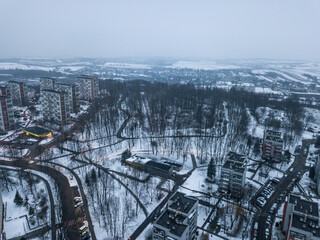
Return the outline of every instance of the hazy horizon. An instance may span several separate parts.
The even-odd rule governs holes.
[[[227,2],[213,1],[171,1],[167,0],[159,1],[82,1],[71,0],[66,2],[59,0],[53,2],[32,0],[26,1],[18,0],[0,1],[0,8],[5,10],[0,15],[0,58],[69,58],[80,57],[84,58],[145,59],[155,59],[159,58],[192,60],[197,59],[222,60],[253,59],[307,61],[320,61],[320,26],[320,2],[315,0],[305,1],[287,0],[281,1],[238,1],[232,0]]]

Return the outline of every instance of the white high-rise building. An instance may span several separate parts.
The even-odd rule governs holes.
[[[221,169],[219,188],[220,191],[226,193],[230,193],[232,197],[239,198],[243,197],[242,196],[245,183],[247,164],[247,158],[245,155],[241,155],[234,152],[229,152],[226,156],[226,160]]]
[[[25,83],[16,81],[9,81],[8,83],[8,87],[10,90],[12,101],[13,105],[21,106],[25,106],[29,104],[27,88]]]
[[[99,92],[99,81],[97,77],[96,76],[92,76],[82,75],[76,78],[76,83],[77,99],[85,100],[90,101],[94,100],[97,96]]]
[[[42,77],[40,80],[40,91],[45,90],[55,90],[56,79],[54,78],[46,77]]]
[[[5,88],[1,88],[0,101],[0,131],[5,133],[9,131],[10,130],[14,129],[14,118],[12,101],[11,97],[9,93],[10,92],[9,90]]]
[[[42,90],[41,93],[41,102],[43,110],[43,116],[44,120],[50,121],[53,122],[60,124],[64,124],[68,123],[70,116],[70,108],[68,104],[67,95],[65,92],[63,92],[52,90]]]
[[[66,96],[69,108],[70,113],[76,113],[77,111],[76,91],[76,88],[74,84],[57,83],[55,89],[58,91],[67,93],[66,94]]]

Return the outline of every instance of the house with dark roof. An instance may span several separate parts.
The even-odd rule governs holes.
[[[166,164],[167,163],[158,162],[151,160],[146,163],[145,164],[145,170],[150,173],[150,174],[167,178],[171,176],[173,172],[173,166]]]

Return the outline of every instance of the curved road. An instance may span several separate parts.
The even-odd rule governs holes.
[[[262,209],[258,210],[254,217],[254,220],[252,224],[251,239],[254,239],[253,235],[254,227],[253,227],[256,222],[258,222],[257,237],[256,239],[260,240],[271,239],[272,232],[271,230],[269,236],[265,235],[266,230],[266,226],[272,227],[266,223],[269,213],[270,209],[274,203],[278,200],[281,193],[284,192],[284,196],[290,192],[295,184],[299,182],[302,176],[309,168],[305,166],[306,160],[308,154],[303,153],[308,150],[310,144],[314,143],[314,140],[303,140],[301,149],[300,154],[296,156],[294,161],[292,165],[288,169],[285,174],[285,175],[277,185],[273,193],[266,202]],[[272,217],[272,222],[274,219],[274,214]]]

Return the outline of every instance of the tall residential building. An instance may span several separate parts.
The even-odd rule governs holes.
[[[316,156],[316,159],[314,167],[315,169],[315,173],[313,179],[316,184],[317,188],[318,195],[320,195],[320,160],[319,156]]]
[[[8,95],[3,95],[1,96],[0,97],[0,131],[3,132],[7,132],[12,129],[14,128],[14,118],[12,101],[11,97]]]
[[[55,90],[56,79],[54,78],[47,77],[44,77],[40,78],[40,91],[45,90]]]
[[[1,191],[0,192],[0,240],[5,240],[5,233],[3,231],[4,227],[3,229],[4,223],[3,225],[4,221],[4,206],[2,198]]]
[[[0,96],[9,96],[11,99],[10,89],[6,86],[0,86]]]
[[[230,193],[232,197],[237,198],[241,198],[242,196],[245,183],[247,163],[247,158],[245,155],[241,155],[234,152],[229,152],[226,156],[226,160],[221,169],[219,188],[220,191],[228,194]]]
[[[97,96],[99,92],[99,81],[97,77],[96,76],[92,76],[82,75],[76,78],[76,84],[77,98],[80,99],[89,101],[90,100],[94,100]]]
[[[43,116],[44,120],[50,121],[53,122],[60,124],[65,124],[68,122],[70,115],[69,107],[67,99],[66,93],[58,91],[52,90],[42,90],[41,93],[41,102],[43,110]]]
[[[297,239],[310,240],[320,240],[320,235],[319,214],[318,203],[302,199],[300,196],[293,195],[289,195],[289,196],[284,206],[282,224],[283,229],[286,233],[285,240]]]
[[[283,139],[281,137],[281,132],[271,131],[273,130],[268,130],[264,132],[263,144],[262,151],[262,157],[263,159],[277,162],[280,162],[282,158],[283,143]]]
[[[74,84],[57,83],[56,85],[56,89],[54,89],[58,91],[65,92],[66,94],[70,113],[74,113],[77,112],[77,108],[76,93],[76,88]]]
[[[9,81],[8,84],[8,86],[10,90],[13,105],[20,106],[25,106],[29,104],[27,87],[25,83],[16,81]]]
[[[152,240],[166,240],[168,239],[173,240],[189,240],[196,239],[197,220],[198,212],[198,200],[192,197],[187,196],[183,193],[177,191],[170,199],[164,211],[160,215],[153,225],[153,229]]]

